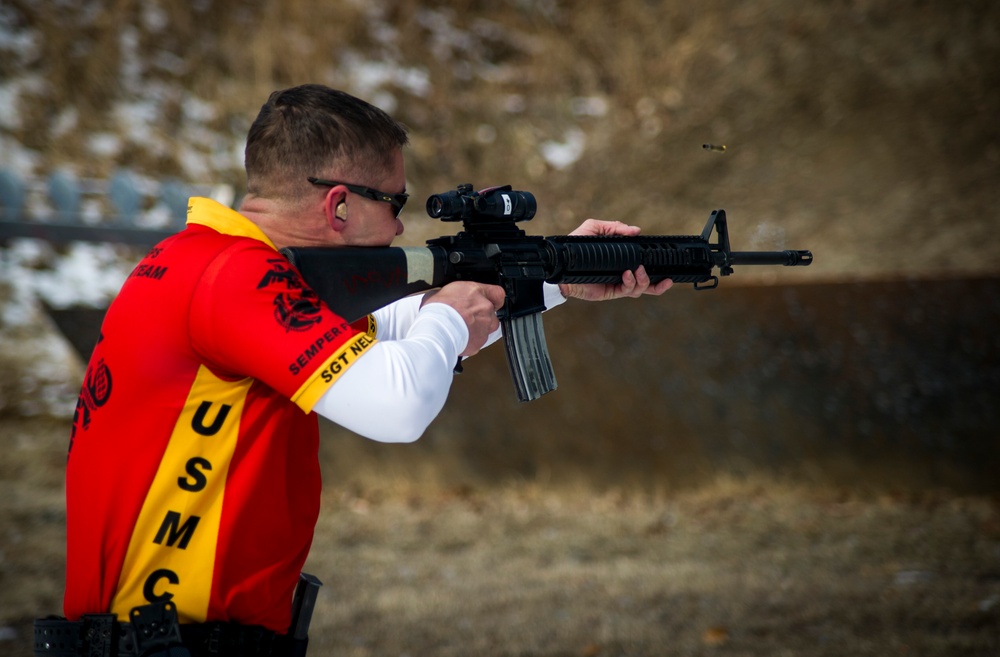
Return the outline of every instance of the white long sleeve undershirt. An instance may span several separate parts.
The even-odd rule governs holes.
[[[421,308],[422,296],[412,296],[391,304],[374,313],[378,329],[377,342],[326,391],[312,409],[320,415],[364,437],[385,443],[404,443],[416,441],[442,409],[449,393],[454,368],[468,341],[468,329],[459,313],[444,303],[429,303]],[[545,305],[551,308],[565,301],[557,286],[545,284]],[[499,339],[502,334],[499,329],[489,336],[485,346]]]

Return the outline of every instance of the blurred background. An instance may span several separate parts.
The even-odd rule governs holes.
[[[141,182],[184,181],[237,203],[243,189],[242,150],[246,129],[270,90],[311,81],[344,88],[381,106],[411,128],[407,185],[418,201],[405,214],[404,244],[417,244],[452,230],[425,217],[420,200],[468,181],[478,188],[506,183],[535,193],[541,210],[527,232],[561,235],[590,216],[634,222],[648,234],[697,234],[715,208],[727,209],[735,250],[811,248],[816,260],[809,269],[741,268],[714,293],[676,289],[667,298],[596,307],[569,305],[547,319],[562,391],[524,409],[513,403],[498,353],[478,359],[455,385],[456,399],[418,448],[400,450],[400,467],[428,456],[424,473],[448,453],[474,477],[534,476],[541,471],[614,466],[601,479],[639,478],[667,487],[699,472],[767,466],[814,476],[828,469],[855,478],[848,462],[894,469],[874,476],[992,489],[1000,451],[994,402],[999,388],[996,275],[1000,258],[995,193],[1000,180],[1000,13],[993,3],[874,1],[793,4],[780,0],[699,3],[661,2],[339,2],[203,0],[185,5],[163,2],[6,2],[0,12],[0,168],[26,183],[25,217],[54,221],[41,181],[54,172],[105,181],[125,167]],[[0,414],[67,413],[80,383],[66,334],[86,351],[93,334],[71,328],[60,335],[40,308],[104,307],[138,255],[119,245],[10,240],[3,249]],[[396,458],[396,452],[346,439],[331,442],[376,458]],[[91,198],[81,207],[89,223],[107,221],[107,200]],[[148,198],[140,210],[153,221],[163,209]],[[705,150],[704,143],[726,145],[725,153]]]
[[[726,208],[735,250],[811,249],[816,259],[810,268],[740,268],[715,291],[672,290],[665,297],[595,305],[571,302],[544,317],[560,390],[529,404],[517,404],[500,348],[480,354],[455,381],[448,407],[418,444],[377,446],[327,424],[321,453],[328,483],[354,500],[379,487],[480,492],[523,483],[602,496],[622,489],[655,496],[680,494],[724,477],[921,495],[932,489],[995,500],[1000,486],[1000,332],[1000,218],[995,202],[1000,173],[1000,6],[988,0],[723,1],[400,0],[43,1],[5,0],[0,7],[0,169],[25,184],[22,220],[58,221],[46,184],[55,171],[84,180],[108,180],[125,167],[147,187],[175,179],[237,204],[243,187],[242,150],[246,129],[271,90],[311,81],[345,89],[384,108],[409,127],[408,188],[417,201],[403,214],[406,246],[453,231],[422,214],[422,199],[468,181],[478,188],[504,183],[536,194],[540,210],[526,232],[547,235],[567,233],[587,217],[624,220],[651,234],[698,234],[713,209]],[[29,516],[57,526],[62,430],[69,423],[91,334],[84,325],[59,329],[53,312],[104,308],[142,252],[126,245],[10,239],[0,249],[0,443],[10,458],[2,469],[10,527]],[[995,589],[1000,531],[988,523],[984,570]],[[109,213],[106,199],[91,198],[84,203],[83,221],[99,225]],[[147,198],[139,221],[162,226],[167,209]],[[50,478],[22,490],[33,458],[48,464]],[[702,630],[696,650],[727,643]],[[6,554],[24,548],[8,535]]]

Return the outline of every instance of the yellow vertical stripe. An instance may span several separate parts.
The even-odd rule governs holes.
[[[219,379],[202,365],[198,372],[140,513],[132,535],[111,610],[124,622],[131,607],[169,599],[176,604],[181,623],[204,622],[207,614],[228,468],[235,450],[244,402],[253,379],[230,382]]]

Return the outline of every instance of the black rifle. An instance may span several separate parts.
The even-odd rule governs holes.
[[[734,265],[806,266],[812,263],[811,251],[732,252],[724,209],[712,212],[701,236],[531,236],[515,226],[516,222],[531,220],[537,210],[534,195],[505,186],[473,192],[472,185],[460,185],[457,190],[429,197],[426,208],[429,216],[446,221],[463,221],[464,230],[455,235],[427,240],[427,247],[393,247],[375,248],[293,247],[280,250],[329,308],[351,322],[402,297],[462,280],[501,285],[506,291],[506,303],[497,314],[502,326],[507,357],[519,400],[528,402],[557,387],[542,328],[543,282],[575,284],[620,283],[622,272],[644,266],[653,283],[669,278],[676,283],[692,283],[696,289],[714,289],[720,280],[712,271],[717,267],[721,276],[732,275]],[[714,229],[719,241],[708,243]]]

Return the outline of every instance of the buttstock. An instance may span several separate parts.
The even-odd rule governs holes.
[[[305,281],[333,311],[348,321],[352,322],[376,310],[411,294],[438,287],[442,284],[443,268],[432,249],[421,247],[386,247],[382,248],[346,247],[289,247],[279,250],[299,272]]]

